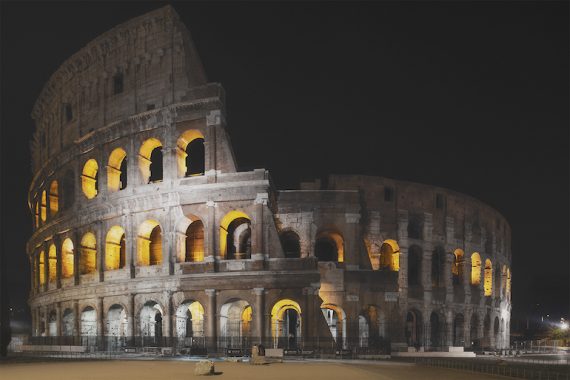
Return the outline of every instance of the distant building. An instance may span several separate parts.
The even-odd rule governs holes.
[[[26,249],[33,269],[31,298],[33,340],[76,344],[110,342],[134,345],[176,344],[180,347],[200,345],[211,350],[245,346],[262,340],[266,347],[309,347],[326,342],[338,348],[378,348],[407,351],[408,345],[436,351],[452,346],[501,348],[508,346],[511,305],[511,234],[509,224],[497,211],[475,199],[447,189],[378,177],[356,176],[330,176],[325,186],[318,181],[301,184],[300,190],[276,190],[266,169],[238,172],[226,126],[224,96],[221,85],[208,82],[189,33],[172,7],[168,6],[123,23],[100,36],[63,63],[44,87],[31,113],[37,127],[32,141],[33,177],[29,192],[29,205],[36,227]]]

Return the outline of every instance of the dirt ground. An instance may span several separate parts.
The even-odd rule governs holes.
[[[214,379],[281,380],[314,380],[318,379],[337,380],[392,380],[421,378],[423,380],[434,380],[457,379],[465,380],[486,379],[499,379],[499,377],[489,376],[484,374],[415,366],[416,365],[391,362],[383,362],[371,364],[355,363],[307,362],[296,362],[276,363],[260,366],[254,366],[247,363],[216,362],[215,366],[217,374]],[[194,378],[202,378],[193,375],[195,362],[183,361],[116,361],[51,362],[39,363],[7,363],[0,365],[0,380],[100,380],[104,379],[131,380],[174,380]]]

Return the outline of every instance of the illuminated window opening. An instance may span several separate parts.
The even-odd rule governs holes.
[[[185,177],[203,175],[205,171],[205,158],[204,137],[200,131],[196,130],[186,130],[177,141],[177,150],[178,172],[178,177]]]
[[[42,190],[41,201],[41,207],[40,211],[41,221],[44,222],[46,221],[47,217],[47,197],[45,189],[43,192]]]
[[[118,226],[114,226],[109,229],[106,237],[105,256],[105,270],[115,270],[120,269],[125,267],[126,255],[125,233],[122,227]]]
[[[492,263],[490,259],[486,259],[485,263],[484,280],[484,295],[486,296],[490,296],[492,295],[493,285],[493,274]]]
[[[109,160],[107,168],[107,183],[109,192],[116,192],[125,189],[127,185],[127,162],[126,151],[121,148],[115,148],[109,156]]]
[[[81,179],[82,179],[82,189],[84,194],[88,199],[92,199],[97,195],[98,191],[98,166],[97,162],[93,159],[89,159],[85,164],[83,168]]]
[[[482,265],[481,259],[479,253],[476,252],[472,254],[471,259],[471,285],[475,286],[479,286],[481,282],[481,263]]]
[[[396,241],[391,239],[387,239],[382,243],[380,250],[380,269],[388,269],[392,271],[399,271],[399,258],[400,252],[399,247]]]
[[[57,275],[57,252],[55,244],[51,244],[49,248],[48,267],[48,274],[49,282],[51,283],[56,281]]]
[[[290,341],[291,337],[294,341],[301,337],[302,327],[302,314],[300,306],[298,303],[290,299],[283,299],[276,302],[271,311],[271,325],[272,337],[274,340],[274,346],[281,347],[290,347]]]
[[[285,231],[280,234],[280,239],[284,254],[285,258],[300,258],[301,254],[300,241],[299,236],[293,231]]]
[[[162,159],[162,144],[157,138],[148,138],[142,145],[139,152],[139,168],[141,172],[141,176],[143,183],[149,183],[162,181],[163,176]]]
[[[62,278],[71,278],[74,274],[74,248],[73,243],[71,239],[68,238],[63,241],[62,246]]]
[[[58,189],[58,183],[55,179],[54,181],[52,181],[50,185],[49,196],[49,202],[50,216],[53,216],[57,214],[59,208]]]
[[[97,268],[96,263],[96,238],[94,234],[88,231],[82,238],[80,246],[80,274],[87,274],[95,272]]]
[[[451,269],[452,269],[453,283],[454,285],[458,285],[462,284],[463,279],[464,265],[464,252],[460,249],[456,249],[454,252],[454,262]]]
[[[39,202],[36,202],[35,205],[35,227],[38,228],[39,228],[40,220],[40,215],[39,208],[40,210]]]
[[[204,226],[201,220],[196,220],[189,225],[186,231],[185,246],[185,257],[184,261],[189,262],[202,262],[204,259]]]
[[[222,220],[220,226],[220,254],[225,259],[238,259],[249,258],[251,254],[251,221],[248,215],[241,211],[233,210],[226,214]]]
[[[39,270],[39,281],[40,285],[44,285],[46,280],[45,275],[45,252],[41,251],[39,255],[38,272]]]
[[[147,220],[140,225],[138,237],[138,265],[141,266],[158,265],[162,264],[162,237],[160,225],[156,220]]]
[[[344,262],[344,242],[343,238],[339,233],[331,231],[322,231],[316,235],[315,250],[315,255],[320,262],[337,262],[341,263]]]

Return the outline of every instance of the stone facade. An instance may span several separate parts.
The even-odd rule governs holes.
[[[509,224],[497,211],[475,199],[447,189],[378,177],[332,175],[325,186],[318,181],[301,184],[300,190],[276,190],[266,169],[238,173],[224,117],[224,91],[218,83],[208,83],[188,32],[171,7],[164,7],[115,27],[93,41],[65,62],[47,82],[32,112],[37,128],[32,142],[33,174],[28,200],[36,228],[26,247],[33,272],[30,300],[34,337],[134,339],[129,344],[156,345],[161,338],[175,338],[179,347],[230,348],[248,342],[262,342],[267,346],[313,345],[327,341],[343,348],[365,348],[388,342],[393,350],[414,346],[437,350],[451,346],[503,348],[508,346],[511,303],[511,253]]]

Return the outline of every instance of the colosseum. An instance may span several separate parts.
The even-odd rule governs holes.
[[[31,145],[33,177],[28,198],[35,229],[26,247],[33,273],[31,281],[32,340],[36,343],[84,346],[96,349],[113,350],[169,347],[180,352],[240,352],[258,343],[294,352],[378,353],[479,350],[508,348],[511,305],[511,251],[509,223],[496,210],[469,196],[448,189],[386,178],[356,175],[331,175],[324,181],[301,182],[296,190],[277,190],[267,170],[238,171],[226,123],[224,91],[219,83],[209,83],[188,31],[173,8],[168,5],[119,25],[99,36],[64,62],[48,80],[31,111],[36,127]]]

